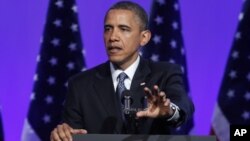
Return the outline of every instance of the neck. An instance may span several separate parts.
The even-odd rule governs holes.
[[[123,63],[114,63],[112,62],[115,67],[115,68],[120,69],[124,71],[125,70],[135,62],[139,56],[138,54],[137,56],[128,61],[126,61]]]

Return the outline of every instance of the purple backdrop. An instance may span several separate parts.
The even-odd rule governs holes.
[[[241,9],[242,1],[236,0],[180,0],[182,19],[183,32],[186,50],[191,92],[196,109],[195,116],[195,127],[192,134],[197,135],[208,135],[210,128],[210,123],[212,116],[214,106],[224,70],[226,61],[236,28],[238,19],[238,15]],[[2,105],[2,113],[4,125],[5,137],[6,141],[20,140],[24,120],[27,114],[29,103],[29,99],[33,83],[33,77],[36,66],[36,57],[40,46],[39,41],[42,34],[48,5],[48,0],[26,0],[26,2],[18,0],[0,0],[0,45],[1,49],[0,54],[0,94],[0,105]],[[103,31],[103,20],[104,14],[108,7],[117,0],[77,0],[80,21],[80,25],[84,47],[86,51],[86,61],[88,68],[92,67],[106,60],[106,55],[104,51],[102,31]],[[151,0],[134,0],[139,3],[149,12],[150,8]]]

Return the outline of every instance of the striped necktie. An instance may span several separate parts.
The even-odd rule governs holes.
[[[124,80],[128,78],[128,75],[127,77],[126,73],[123,72],[118,75],[118,81],[119,79],[118,83],[117,88],[116,90],[119,95],[120,99],[121,98],[122,92],[126,90],[125,83],[124,85]]]

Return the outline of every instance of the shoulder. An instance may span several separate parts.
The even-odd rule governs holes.
[[[106,62],[87,70],[74,75],[73,76],[69,78],[68,82],[71,83],[85,82],[89,82],[94,79],[94,78],[98,73],[104,71],[105,69],[106,71],[109,66],[107,62]]]
[[[166,62],[154,62],[150,60],[148,60],[146,61],[151,70],[151,71],[156,72],[160,72],[158,71],[163,72],[179,72],[181,73],[182,71],[180,65]]]

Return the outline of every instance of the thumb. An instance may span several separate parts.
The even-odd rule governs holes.
[[[147,110],[145,111],[140,111],[136,113],[137,118],[147,117],[148,115],[148,111]]]

